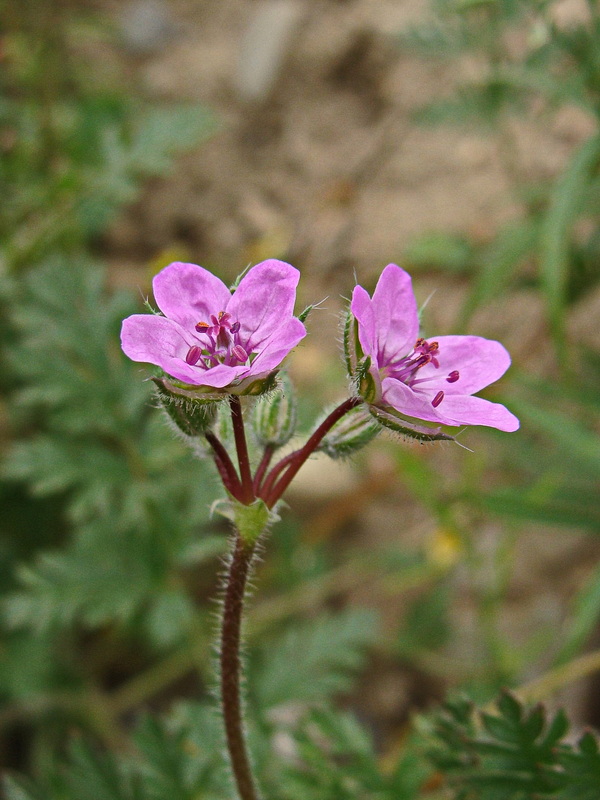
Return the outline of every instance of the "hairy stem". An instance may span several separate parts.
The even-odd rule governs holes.
[[[344,415],[363,402],[361,397],[350,397],[333,410],[319,426],[307,441],[303,447],[293,453],[288,459],[289,463],[286,470],[267,493],[262,492],[262,496],[268,506],[272,507],[282,495],[303,464],[316,449],[324,437],[331,429]],[[278,472],[280,468],[279,464],[273,468],[272,472]],[[271,488],[270,475],[264,485],[268,483]]]
[[[247,445],[245,434],[241,403],[239,397],[232,395],[230,397],[230,405],[235,442],[238,458],[242,489],[242,493],[241,502],[248,505],[255,499]]]
[[[241,663],[240,656],[241,624],[247,580],[255,546],[246,544],[237,533],[229,568],[223,610],[220,657],[221,679],[221,700],[227,745],[232,770],[241,800],[259,800],[247,751],[244,732],[240,681]]]
[[[205,437],[213,451],[214,461],[222,481],[227,491],[236,499],[242,503],[243,494],[242,485],[231,460],[225,448],[219,439],[210,431],[205,431]]]

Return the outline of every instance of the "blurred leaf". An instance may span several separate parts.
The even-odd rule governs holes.
[[[374,613],[366,610],[352,609],[332,616],[323,616],[288,627],[276,641],[262,646],[258,662],[252,660],[249,665],[249,685],[252,697],[262,712],[284,704],[319,700],[348,690],[354,676],[364,663],[365,650],[374,641],[376,634],[376,618]]]
[[[430,231],[410,240],[403,251],[403,259],[407,264],[408,268],[440,269],[456,273],[463,273],[469,270],[472,266],[474,254],[474,248],[467,238],[461,235],[439,231]]]
[[[546,296],[555,344],[561,352],[564,348],[564,313],[567,297],[568,274],[570,266],[569,259],[570,235],[572,227],[580,212],[587,188],[598,166],[600,159],[600,135],[594,135],[581,146],[557,181],[551,194],[549,207],[542,224],[540,243],[540,263],[542,283]]]

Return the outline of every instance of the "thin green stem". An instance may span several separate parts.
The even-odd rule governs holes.
[[[241,403],[238,396],[232,395],[229,397],[234,436],[238,459],[241,481],[242,491],[241,502],[247,505],[253,502],[255,498],[248,451],[245,433]]]
[[[226,735],[227,747],[233,774],[241,800],[258,800],[258,795],[246,746],[244,730],[240,680],[241,668],[240,652],[242,616],[248,576],[254,552],[254,547],[244,542],[237,533],[235,543],[230,563],[223,606],[220,655],[221,681],[221,703]]]

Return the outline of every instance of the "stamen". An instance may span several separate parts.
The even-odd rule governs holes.
[[[441,403],[444,398],[444,393],[443,391],[439,391],[431,402],[432,406],[436,409]]]
[[[206,332],[206,330],[210,327],[209,323],[203,321],[199,321],[195,326],[196,331],[201,332]]]
[[[238,321],[234,323],[233,323],[230,328],[231,332],[235,334],[239,332],[241,325],[242,324]]]
[[[196,365],[200,358],[202,352],[200,347],[196,346],[191,346],[184,360],[190,365]]]
[[[450,372],[447,378],[446,379],[447,382],[452,383],[458,381],[460,376],[458,371],[454,370],[454,371]]]

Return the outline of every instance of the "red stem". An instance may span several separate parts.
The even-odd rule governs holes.
[[[223,607],[220,656],[221,701],[227,744],[232,770],[241,800],[258,800],[244,734],[240,681],[241,664],[240,658],[241,622],[247,581],[254,550],[252,545],[245,544],[238,534],[231,559]]]
[[[251,504],[255,498],[249,458],[244,428],[242,409],[239,397],[234,395],[229,396],[234,436],[238,458],[242,491],[241,502],[246,505]]]
[[[213,451],[214,461],[223,483],[227,491],[238,501],[242,502],[242,486],[233,464],[224,446],[212,431],[205,431],[205,437]]]
[[[262,480],[269,465],[274,452],[274,445],[266,445],[264,449],[263,455],[259,465],[255,473],[253,484],[254,494],[258,496]]]
[[[268,507],[272,508],[282,495],[303,464],[316,449],[324,437],[339,420],[348,412],[363,402],[361,397],[350,397],[333,410],[309,438],[303,447],[286,457],[289,462],[287,469],[266,495],[263,491],[262,496]],[[284,459],[273,468],[272,472],[280,472],[280,466]],[[269,475],[264,483],[271,485],[271,475]]]

